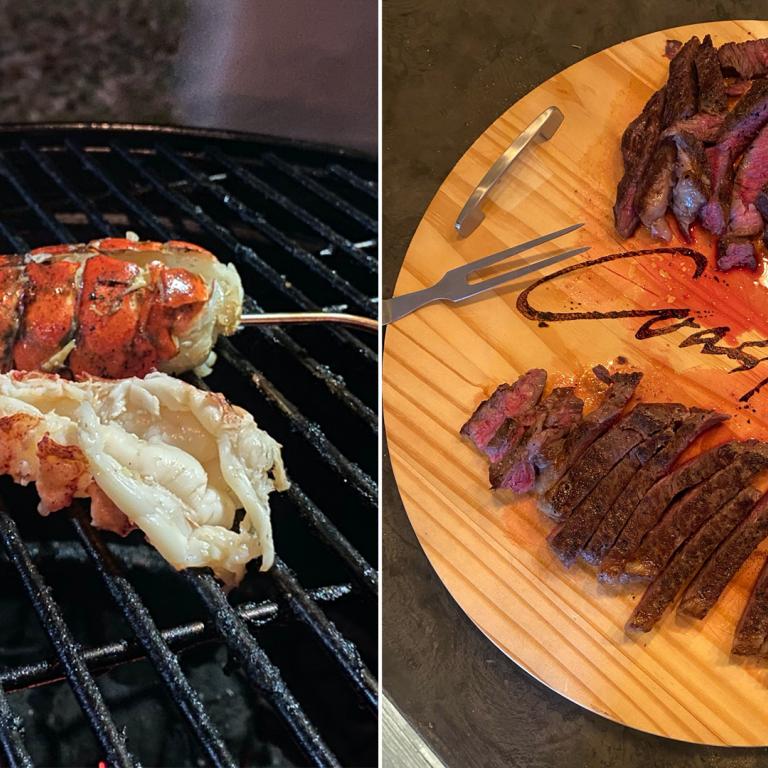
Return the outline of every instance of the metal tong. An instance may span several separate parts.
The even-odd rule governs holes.
[[[567,234],[583,226],[579,223],[520,244],[450,270],[433,286],[381,301],[381,322],[386,325],[399,319],[419,308],[432,302],[444,300],[458,302],[497,287],[512,280],[537,272],[543,268],[588,251],[590,246],[579,247],[544,258],[536,262],[475,283],[469,283],[469,278],[474,272]]]

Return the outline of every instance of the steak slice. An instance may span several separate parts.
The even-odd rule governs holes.
[[[652,486],[667,473],[672,465],[679,457],[701,434],[728,419],[726,415],[710,411],[693,409],[676,431],[667,430],[656,438],[661,442],[660,449],[638,472],[623,489],[600,523],[582,554],[585,560],[593,564],[600,563],[612,547],[633,512]]]
[[[653,237],[666,241],[671,239],[672,234],[666,219],[666,212],[669,206],[674,180],[676,154],[674,142],[668,136],[659,144],[639,185],[636,201],[636,209],[642,223],[649,228]]]
[[[470,439],[479,450],[482,452],[506,419],[518,417],[533,409],[538,403],[546,382],[546,371],[539,369],[532,369],[524,374],[513,384],[501,384],[488,399],[480,403],[468,421],[461,427],[460,434]]]
[[[683,45],[682,41],[674,39],[668,39],[665,45],[664,56],[671,60],[675,57]]]
[[[760,132],[744,154],[735,177],[730,209],[729,234],[740,236],[752,236],[762,232],[764,225],[763,219],[755,204],[756,199],[763,188],[768,182],[768,126],[765,126]]]
[[[732,153],[726,148],[717,145],[706,149],[706,155],[710,172],[711,193],[710,198],[700,212],[703,226],[714,235],[722,235],[725,231],[728,219],[734,173]]]
[[[761,495],[755,488],[749,486],[739,493],[708,521],[681,547],[661,573],[648,587],[633,612],[626,626],[627,630],[646,632],[650,631],[686,583],[701,567],[716,548],[748,514]]]
[[[757,268],[757,259],[754,244],[747,238],[730,235],[726,235],[718,239],[716,260],[718,268],[725,271],[738,267],[745,267],[753,270]]]
[[[768,559],[766,559],[753,588],[747,603],[737,626],[732,647],[732,653],[736,655],[758,655],[768,635]]]
[[[566,566],[571,566],[609,509],[641,467],[649,461],[663,446],[665,440],[669,440],[674,433],[674,429],[664,429],[659,433],[644,441],[631,450],[601,479],[595,487],[566,520],[548,536],[548,542],[555,553]]]
[[[634,554],[647,534],[657,523],[673,500],[682,493],[706,480],[733,461],[738,454],[752,448],[756,441],[737,442],[733,441],[716,447],[693,458],[662,478],[653,485],[635,508],[614,544],[605,556],[597,578],[604,583],[615,583],[625,580],[625,564]]]
[[[700,112],[689,118],[675,122],[661,133],[661,138],[685,132],[690,134],[700,141],[706,143],[715,143],[721,131],[725,118],[725,114],[709,114],[704,112]]]
[[[665,97],[665,89],[661,88],[651,96],[640,115],[628,125],[622,136],[621,147],[624,166],[624,174],[618,185],[614,210],[615,228],[622,238],[632,236],[640,221],[635,205],[639,185],[658,142]]]
[[[727,111],[727,102],[726,89],[717,52],[713,46],[710,34],[706,35],[695,53],[694,60],[698,85],[698,111],[716,115]]]
[[[727,43],[718,48],[718,56],[722,70],[730,74],[735,74],[742,78],[750,79],[768,74],[768,39],[760,39],[747,41],[740,43]]]
[[[718,146],[728,149],[734,158],[738,157],[749,145],[768,120],[768,80],[756,80],[747,92],[736,104],[726,117],[718,139]]]
[[[610,470],[631,450],[645,439],[683,417],[688,411],[683,405],[671,403],[657,404],[639,404],[629,414],[592,444],[546,496],[550,515],[559,520],[565,520]]]
[[[700,619],[704,618],[717,601],[727,585],[751,553],[768,535],[768,496],[763,496],[750,513],[721,544],[687,588],[678,607],[679,613]]]
[[[697,90],[695,59],[700,46],[700,40],[694,35],[682,47],[670,62],[668,79],[666,86],[666,97],[662,121],[663,127],[667,127],[679,120],[690,117],[697,112]]]
[[[711,184],[709,176],[709,166],[702,142],[689,133],[683,132],[672,136],[677,151],[675,169],[675,180],[672,195],[672,210],[686,239],[690,239],[690,228],[711,195]]]
[[[608,386],[599,405],[584,417],[580,423],[565,437],[552,442],[543,448],[536,460],[538,473],[536,489],[542,496],[539,507],[546,511],[547,505],[544,501],[544,496],[566,472],[592,443],[617,422],[624,408],[633,395],[642,377],[641,372],[619,372],[611,374],[602,366],[596,366],[593,370],[594,375]]]
[[[672,506],[661,520],[645,538],[635,554],[626,564],[625,572],[632,577],[651,580],[655,578],[681,544],[694,533],[718,510],[739,492],[748,481],[768,466],[768,444],[759,444],[756,448],[738,456],[728,465],[690,492],[678,503]]]
[[[533,488],[535,481],[535,459],[544,446],[562,437],[582,419],[583,401],[574,395],[574,387],[554,388],[551,393],[541,401],[534,411],[534,417],[520,440],[496,461],[490,465],[488,478],[493,489],[508,488],[519,493],[527,492]]]

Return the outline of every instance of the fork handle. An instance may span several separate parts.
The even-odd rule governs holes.
[[[411,292],[406,294],[381,301],[381,324],[385,325],[398,320],[425,305],[442,299],[444,297],[434,289],[438,286],[431,287]]]

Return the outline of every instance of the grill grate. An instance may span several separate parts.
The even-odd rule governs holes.
[[[375,672],[377,604],[376,389],[376,341],[363,333],[339,328],[257,326],[219,343],[217,367],[205,383],[190,375],[191,383],[219,390],[254,413],[256,420],[282,443],[293,486],[273,500],[273,523],[279,559],[267,575],[251,571],[230,602],[208,571],[174,572],[134,534],[121,543],[92,529],[81,506],[42,522],[31,508],[33,495],[5,481],[0,484],[0,542],[7,558],[0,565],[15,571],[55,653],[51,656],[18,648],[0,631],[0,744],[8,765],[34,765],[37,744],[23,733],[36,727],[37,714],[15,708],[16,692],[67,681],[96,740],[77,749],[78,758],[124,766],[156,761],[227,766],[249,763],[256,746],[229,744],[207,703],[214,694],[196,690],[186,655],[226,646],[233,670],[252,686],[246,709],[269,712],[283,728],[265,724],[259,742],[273,742],[285,760],[316,765],[375,764],[377,695]],[[374,164],[363,158],[307,145],[218,132],[111,126],[10,126],[0,130],[0,241],[6,250],[121,235],[130,228],[144,239],[188,239],[235,263],[246,287],[246,311],[343,307],[372,317],[376,312],[376,188]],[[147,663],[198,745],[194,754],[143,755],[142,737],[119,723],[95,675],[111,676]],[[67,567],[102,583],[120,622],[133,634],[106,642],[89,640],[77,617],[98,607],[77,605],[60,574]],[[176,602],[192,605],[193,620],[172,622]],[[25,610],[20,591],[13,610]],[[138,583],[149,576],[151,592]]]

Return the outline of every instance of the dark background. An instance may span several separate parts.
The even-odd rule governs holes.
[[[383,296],[390,296],[407,246],[432,196],[464,151],[501,113],[531,89],[569,65],[610,45],[659,29],[710,20],[759,18],[767,12],[763,3],[705,2],[650,0],[620,4],[606,0],[568,2],[505,0],[383,0],[383,203],[384,213]],[[702,748],[643,734],[582,710],[525,674],[480,633],[454,602],[430,567],[410,526],[393,479],[385,444],[383,499],[383,617],[383,677],[385,691],[448,766],[605,767],[719,766],[731,768],[768,763],[768,749]]]

